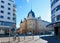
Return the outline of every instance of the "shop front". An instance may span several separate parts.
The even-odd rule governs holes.
[[[57,23],[51,23],[48,25],[46,26],[49,27],[54,27],[52,28],[54,31],[54,36],[60,36],[60,22],[55,22]]]

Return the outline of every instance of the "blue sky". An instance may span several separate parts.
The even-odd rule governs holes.
[[[51,22],[51,18],[50,7],[50,0],[15,0],[16,8],[16,13],[17,17],[16,15],[17,19],[17,27],[21,26],[20,25],[21,18],[23,20],[25,18],[27,18],[28,12],[32,9],[34,12],[36,17],[42,16],[41,17],[41,19],[46,21]]]

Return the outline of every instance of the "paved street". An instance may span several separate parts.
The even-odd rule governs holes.
[[[48,43],[60,43],[60,37],[50,36],[46,37],[43,37],[41,38],[48,41]]]
[[[39,38],[39,36],[33,36],[35,37],[31,36],[25,36],[25,38],[22,36],[18,37],[20,38],[16,37],[16,39],[17,40],[13,41],[13,37],[8,38],[10,37],[4,37],[0,38],[0,43],[3,42],[8,43],[10,39],[10,42],[13,43],[60,43],[60,37],[51,36],[47,36]]]
[[[18,38],[18,36],[15,41],[13,41],[13,37],[10,37],[10,40],[9,37],[0,38],[0,43],[3,42],[8,43],[9,39],[11,43],[19,43],[17,42],[22,43],[45,43],[49,42],[40,38],[38,37],[40,36],[33,36],[35,37],[31,36],[25,36],[25,40],[24,37],[21,36],[21,37]]]
[[[9,37],[11,38],[7,37],[0,37],[0,43],[3,42],[8,43],[10,39],[10,43],[60,43],[60,37],[50,36],[46,36],[48,35],[40,37],[38,36],[25,36],[25,39],[24,36],[16,37],[16,39],[17,40],[13,41],[13,37]]]

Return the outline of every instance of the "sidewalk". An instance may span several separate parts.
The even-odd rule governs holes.
[[[17,37],[15,41],[13,41],[13,37],[10,37],[10,42],[13,43],[45,43],[49,42],[40,38],[38,37],[40,36],[25,36],[25,40],[24,37],[18,37],[20,38]],[[0,42],[6,42],[7,43],[9,41],[9,37],[4,37],[6,38],[0,38]],[[18,42],[18,40],[19,40],[19,41]]]
[[[21,39],[19,43],[47,43],[49,42],[40,38],[38,37],[40,36],[33,36],[35,37],[31,36],[25,36],[25,41],[24,38],[21,38],[22,40]],[[18,43],[17,40],[16,42]]]
[[[26,41],[18,42],[21,43],[47,43],[47,41],[40,39],[35,40]]]
[[[48,43],[60,43],[60,37],[52,36],[49,36],[45,37],[40,37],[43,39],[48,41]]]

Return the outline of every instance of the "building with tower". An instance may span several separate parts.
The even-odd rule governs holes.
[[[14,28],[12,27],[17,27],[13,25],[16,25],[16,12],[15,14],[16,10],[16,6],[14,0],[0,0],[0,34],[8,34],[9,33],[9,29]]]
[[[21,20],[20,26],[19,33],[24,34],[29,33],[29,32],[34,34],[38,34],[42,32],[43,33],[47,32],[47,30],[48,32],[50,28],[46,28],[46,25],[50,24],[49,23],[49,22],[42,20],[41,17],[37,17],[36,19],[35,14],[32,10],[28,13],[27,20],[25,17],[23,21]]]

